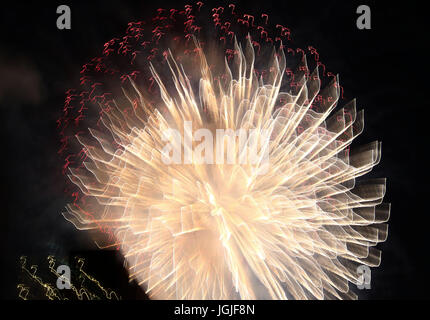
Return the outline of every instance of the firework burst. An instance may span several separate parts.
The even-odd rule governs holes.
[[[349,145],[363,129],[363,112],[356,112],[355,100],[335,111],[340,92],[337,78],[320,91],[319,68],[309,74],[305,58],[295,76],[296,86],[286,91],[284,79],[286,64],[283,50],[273,51],[267,66],[268,73],[264,80],[254,72],[255,53],[249,36],[244,49],[236,43],[232,61],[218,59],[217,66],[226,66],[222,72],[211,70],[203,50],[196,40],[194,66],[192,70],[180,65],[170,51],[165,57],[169,75],[165,80],[153,66],[149,69],[158,86],[161,98],[155,106],[147,101],[138,86],[129,78],[132,89],[123,91],[133,109],[131,113],[116,104],[101,119],[106,130],[90,130],[90,137],[77,137],[88,154],[84,170],[70,169],[70,178],[86,197],[86,204],[68,206],[64,216],[79,229],[108,229],[113,231],[114,245],[120,248],[128,264],[130,276],[138,281],[152,298],[165,299],[293,299],[356,298],[347,285],[358,281],[357,265],[379,266],[381,253],[373,246],[386,239],[390,205],[382,204],[385,191],[385,179],[379,179],[356,184],[355,179],[370,171],[379,161],[381,144],[376,142],[350,150]],[[163,160],[166,141],[165,131],[174,128],[186,139],[185,121],[193,124],[193,130],[207,129],[213,133],[225,156],[233,151],[233,162],[205,163],[193,156],[190,163],[167,163]],[[224,137],[215,136],[216,129],[249,130],[269,132],[268,143],[248,145],[245,150],[256,149],[258,154],[268,154],[267,158],[260,157],[252,163],[239,162],[243,151],[237,142],[232,150]],[[189,154],[199,145],[191,137],[192,143],[188,146],[183,140],[172,142],[173,149]],[[86,207],[90,202],[94,213],[89,215]]]

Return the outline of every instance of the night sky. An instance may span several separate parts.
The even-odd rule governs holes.
[[[76,231],[61,215],[67,200],[63,191],[65,182],[61,172],[62,159],[56,154],[60,144],[55,122],[63,106],[66,89],[77,87],[81,66],[91,58],[101,54],[104,42],[124,34],[128,22],[150,18],[158,7],[179,7],[182,1],[36,1],[3,3],[0,13],[0,103],[2,148],[1,189],[2,202],[0,225],[1,242],[0,271],[1,281],[0,298],[18,299],[16,286],[21,280],[19,257],[25,254],[31,262],[39,264],[41,271],[46,264],[46,257],[51,254],[64,261],[78,254],[87,258],[89,270],[105,285],[119,292],[124,299],[144,298],[143,292],[134,284],[129,284],[119,256],[115,251],[99,251],[85,233]],[[355,140],[353,146],[376,140],[382,141],[382,161],[368,177],[387,177],[387,192],[384,201],[392,203],[388,240],[377,247],[383,251],[381,267],[372,270],[372,290],[358,292],[360,298],[369,299],[429,298],[427,268],[428,222],[427,137],[428,101],[424,87],[428,62],[426,43],[428,37],[423,9],[415,1],[408,1],[401,6],[379,1],[234,1],[240,8],[269,13],[272,24],[281,23],[290,28],[294,39],[299,47],[315,46],[328,69],[338,74],[347,99],[357,98],[358,109],[365,108],[365,126],[363,134]],[[72,30],[58,30],[56,26],[56,7],[61,4],[69,4],[72,14]],[[361,4],[368,4],[372,11],[372,30],[358,30],[356,26],[356,8]],[[210,3],[224,5],[230,3],[222,0]]]

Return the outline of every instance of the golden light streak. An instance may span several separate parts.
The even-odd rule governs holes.
[[[379,266],[381,253],[373,246],[386,239],[390,206],[382,203],[385,192],[385,179],[379,179],[357,184],[354,179],[369,172],[380,161],[381,143],[375,142],[352,150],[350,154],[346,151],[353,139],[363,131],[363,112],[356,112],[355,100],[335,112],[339,94],[339,84],[336,79],[320,91],[319,72],[297,72],[298,86],[296,93],[283,91],[283,77],[286,64],[284,52],[277,52],[266,66],[270,72],[267,82],[254,73],[254,51],[249,39],[244,50],[236,43],[234,60],[230,64],[221,60],[217,66],[225,65],[225,73],[213,75],[202,49],[197,43],[198,62],[192,71],[177,64],[171,52],[167,59],[171,77],[164,81],[154,67],[150,68],[160,90],[161,102],[151,109],[132,81],[135,93],[123,91],[132,104],[132,95],[139,97],[139,104],[132,117],[119,106],[103,116],[103,123],[108,134],[89,129],[93,139],[77,138],[88,151],[89,161],[85,163],[86,171],[71,169],[69,177],[85,195],[97,201],[96,219],[90,219],[80,206],[68,205],[64,216],[80,230],[97,229],[100,225],[114,230],[116,240],[128,263],[131,278],[137,279],[152,299],[334,299],[357,298],[349,289],[348,282],[357,283],[357,265]],[[189,135],[184,128],[185,121],[191,121],[194,130],[209,129],[216,138],[215,129],[270,131],[270,141],[264,145],[248,145],[245,150],[256,148],[261,154],[268,149],[269,162],[260,157],[256,163],[240,163],[242,149],[235,145],[233,163],[199,163],[194,157],[190,164],[166,164],[162,161],[163,133],[170,128],[178,130],[185,139]],[[193,140],[191,147],[182,140],[172,146],[183,151],[183,160],[199,145]],[[195,72],[196,67],[200,71],[198,88],[194,88],[186,72]],[[225,140],[220,143],[226,157],[229,150]],[[317,95],[321,95],[319,109],[313,107]],[[304,58],[300,70],[308,70]],[[113,141],[122,148],[113,148]]]
[[[60,290],[56,287],[56,280],[61,276],[57,271],[55,266],[56,262],[55,257],[51,255],[47,257],[49,271],[55,276],[53,281],[44,281],[41,277],[37,275],[38,269],[38,265],[31,265],[28,269],[27,262],[27,257],[23,256],[20,257],[21,269],[26,276],[42,288],[46,297],[50,300],[67,300],[71,299],[86,300],[99,300],[103,299],[114,300],[120,300],[121,298],[116,292],[110,289],[106,288],[96,279],[83,270],[85,259],[76,256],[79,274],[80,275],[74,275],[70,281],[66,278],[63,278],[63,281],[68,281],[70,285],[70,290],[66,289]],[[31,287],[21,283],[17,285],[17,289],[19,289],[19,297],[24,300],[29,300],[28,294],[29,295]],[[96,285],[96,291],[92,290],[84,281],[88,280]],[[76,283],[80,283],[77,287]],[[101,291],[102,295],[98,292]]]

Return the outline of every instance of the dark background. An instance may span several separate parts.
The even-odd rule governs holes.
[[[150,18],[158,7],[179,7],[182,1],[70,1],[18,2],[2,3],[0,11],[0,124],[2,148],[0,227],[1,242],[0,261],[0,298],[18,299],[18,291],[16,285],[22,281],[19,260],[20,255],[26,255],[31,263],[38,263],[41,270],[46,267],[46,257],[51,253],[63,262],[77,254],[87,257],[89,271],[104,284],[120,293],[123,298],[144,298],[144,293],[134,284],[129,284],[119,256],[115,252],[99,251],[84,233],[76,231],[60,214],[65,206],[64,178],[61,174],[61,160],[57,153],[59,141],[55,122],[63,105],[66,90],[78,85],[80,67],[92,57],[100,55],[105,42],[124,33],[128,22]],[[392,203],[388,241],[378,246],[383,252],[381,267],[372,270],[372,290],[357,292],[362,299],[430,298],[428,291],[428,210],[426,137],[428,106],[425,87],[428,61],[427,42],[427,18],[419,2],[409,1],[398,4],[382,1],[266,1],[231,1],[245,10],[268,13],[273,24],[282,23],[290,28],[297,45],[301,47],[315,46],[329,71],[340,74],[340,83],[345,89],[347,98],[357,97],[357,105],[365,110],[365,129],[354,145],[379,139],[383,141],[382,161],[369,176],[388,178],[385,201]],[[72,14],[72,30],[58,30],[56,26],[56,7],[61,4],[69,4]],[[356,8],[361,4],[368,4],[372,11],[372,30],[358,30],[356,26]],[[224,5],[231,2],[219,0],[216,4]]]

